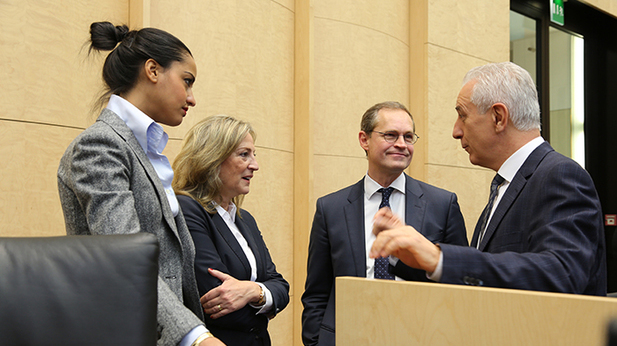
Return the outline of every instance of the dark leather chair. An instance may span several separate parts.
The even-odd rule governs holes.
[[[157,337],[157,316],[158,242],[154,235],[141,233],[132,235],[43,237],[39,238],[0,238],[0,345],[155,345]]]
[[[608,325],[607,345],[610,346],[617,346],[617,318],[615,318],[610,321]]]

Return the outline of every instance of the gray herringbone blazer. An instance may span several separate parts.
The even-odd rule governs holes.
[[[174,218],[162,185],[154,169],[130,128],[112,111],[104,109],[95,123],[79,135],[69,146],[61,159],[58,171],[58,188],[65,219],[67,234],[123,234],[145,232],[157,235],[160,247],[158,293],[158,318],[159,345],[176,345],[190,330],[203,322],[203,312],[200,305],[194,273],[194,257],[195,249],[181,212]]]

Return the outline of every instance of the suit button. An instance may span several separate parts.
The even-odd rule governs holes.
[[[476,286],[480,286],[483,285],[483,281],[479,279],[467,276],[466,275],[463,279],[463,282],[468,285]]]

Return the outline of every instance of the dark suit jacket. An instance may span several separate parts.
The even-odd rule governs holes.
[[[214,320],[206,317],[206,324],[210,331],[227,345],[270,345],[270,340],[267,331],[268,317],[272,318],[289,303],[289,284],[277,271],[264,241],[253,217],[247,211],[240,209],[241,217],[236,216],[235,222],[255,256],[257,264],[257,282],[263,283],[272,294],[273,302],[273,311],[267,316],[263,314],[256,315],[257,310],[249,305],[225,316]],[[210,214],[196,201],[187,196],[178,195],[178,200],[184,213],[189,230],[194,242],[196,251],[195,266],[196,275],[200,296],[223,283],[208,273],[208,268],[212,268],[228,274],[239,280],[250,280],[251,270],[249,262],[240,245],[224,221],[218,213]]]
[[[104,109],[95,123],[79,135],[68,147],[61,160],[58,171],[58,188],[65,220],[67,234],[125,234],[143,232],[154,234],[160,245],[158,291],[158,323],[160,337],[158,343],[162,345],[176,345],[191,330],[202,323],[203,311],[199,302],[193,266],[194,248],[181,212],[174,218],[160,179],[130,128],[112,111]]]
[[[302,337],[305,345],[334,345],[335,333],[335,277],[343,276],[366,277],[366,260],[364,210],[364,178],[358,183],[318,199],[310,237],[306,284],[302,300],[304,307],[302,318]],[[433,242],[467,245],[465,225],[455,194],[424,183],[405,175],[406,185],[405,222],[413,227]],[[407,280],[418,280],[427,281],[425,272],[409,268],[400,261],[395,268],[391,268],[394,274]]]
[[[548,143],[544,143],[534,150],[516,174],[497,207],[478,251],[475,247],[479,231],[477,226],[472,241],[472,246],[468,248],[442,245],[443,257],[443,271],[441,282],[450,283],[595,295],[607,295],[604,233],[601,206],[592,180],[588,173],[572,160],[554,151]]]

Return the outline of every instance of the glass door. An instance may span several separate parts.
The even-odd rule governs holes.
[[[584,123],[585,117],[584,96],[584,41],[582,37],[555,28],[549,27],[549,49],[550,121],[550,142],[554,149],[564,155],[572,158],[585,168],[585,142]]]
[[[538,49],[538,24],[536,20],[510,10],[510,60],[528,71],[540,89],[542,85],[538,65],[548,69],[548,83],[543,83],[549,87],[545,90],[539,90],[540,99],[545,94],[548,102],[548,107],[542,107],[543,129],[543,137],[548,140],[555,150],[577,161],[581,166],[585,167],[585,145],[584,122],[585,117],[584,92],[584,41],[582,37],[553,27],[548,27],[548,36],[545,40],[548,44],[548,64],[541,64]]]
[[[510,61],[520,66],[529,72],[535,83],[538,84],[538,80],[536,72],[536,68],[538,59],[537,48],[536,20],[510,10]]]

